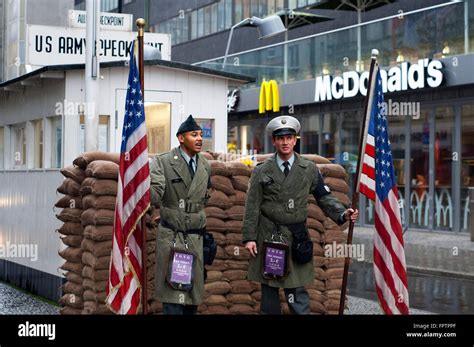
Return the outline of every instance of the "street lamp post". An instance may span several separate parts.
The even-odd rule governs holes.
[[[223,63],[222,65],[222,69],[226,68],[225,67],[227,58],[233,34],[234,29],[239,27],[246,26],[250,26],[257,27],[259,32],[259,39],[265,39],[286,31],[286,29],[280,17],[275,15],[271,15],[263,19],[256,17],[247,18],[238,23],[231,27]]]

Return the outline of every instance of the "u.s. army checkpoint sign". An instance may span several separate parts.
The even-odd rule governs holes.
[[[59,27],[36,25],[28,25],[27,64],[40,66],[74,64],[81,64],[85,63],[86,46],[86,30],[81,28]],[[100,62],[128,60],[128,52],[133,41],[137,36],[136,32],[113,31],[101,30],[100,35]],[[149,33],[147,32],[144,37],[144,43],[160,49],[163,60],[171,60],[171,42],[170,35],[166,34]]]

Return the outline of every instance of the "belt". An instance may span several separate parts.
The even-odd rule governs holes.
[[[267,215],[261,210],[260,212],[262,216],[269,220],[274,224],[278,226],[284,226],[288,228],[291,231],[298,228],[306,225],[306,223],[304,222],[287,224],[283,224],[275,222]]]
[[[184,207],[184,211],[187,213],[197,213],[204,209],[204,204],[201,202],[192,202],[186,201]],[[163,203],[162,206],[165,207],[173,209],[183,209],[183,206],[178,202],[166,202],[168,203]]]
[[[185,234],[193,234],[204,235],[206,231],[206,228],[194,229],[182,230],[178,230],[172,225],[165,221],[166,220],[161,219],[160,222],[160,224],[166,228],[173,230],[173,231]]]

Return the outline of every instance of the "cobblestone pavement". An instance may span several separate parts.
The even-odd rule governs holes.
[[[380,307],[378,302],[366,299],[350,296],[348,296],[349,304],[349,309],[345,309],[345,314],[352,315],[360,314],[369,315],[380,315],[384,313]],[[414,309],[410,309],[410,314],[436,314],[434,313],[422,310]]]
[[[40,315],[50,315],[59,314],[59,307],[40,300],[26,293],[3,283],[0,283],[0,314],[5,315],[11,314]]]
[[[12,314],[41,315],[39,314],[50,315],[59,314],[59,307],[50,304],[42,301],[17,289],[3,283],[0,283],[0,313],[5,315]],[[349,308],[344,314],[365,314],[369,315],[374,314],[383,314],[378,303],[374,301],[366,299],[348,296],[349,302]],[[434,314],[431,312],[414,309],[411,309],[411,314]]]

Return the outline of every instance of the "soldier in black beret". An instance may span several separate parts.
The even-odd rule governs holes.
[[[208,235],[205,231],[206,219],[204,208],[208,198],[208,190],[210,186],[210,167],[205,157],[200,154],[202,146],[202,130],[191,115],[180,125],[176,135],[180,143],[179,147],[173,149],[169,152],[157,155],[150,164],[151,190],[152,205],[160,208],[160,222],[158,230],[156,254],[155,292],[154,297],[163,303],[163,314],[185,315],[196,314],[198,305],[202,303],[204,292],[204,265],[212,262],[203,250],[203,239]],[[177,259],[183,255],[192,255],[192,260],[187,264],[179,263],[183,271],[177,272],[178,266],[170,265],[172,259]]]

